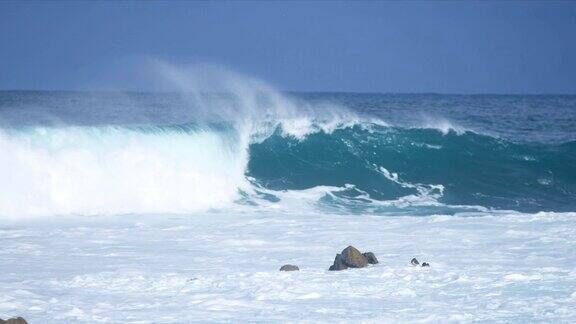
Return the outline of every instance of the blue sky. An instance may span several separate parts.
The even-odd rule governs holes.
[[[576,93],[576,2],[326,2],[162,2],[0,2],[0,89],[124,89],[133,90],[150,88],[141,64],[149,58],[165,60],[176,64],[197,63],[222,64],[240,72],[259,77],[284,90],[309,91],[484,93]]]

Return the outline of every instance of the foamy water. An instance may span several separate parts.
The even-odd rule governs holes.
[[[361,321],[376,322],[463,322],[479,320],[493,322],[570,322],[575,319],[576,277],[574,214],[497,214],[478,217],[467,216],[383,217],[364,215],[307,215],[261,213],[257,214],[203,214],[191,216],[159,215],[155,217],[124,216],[120,219],[85,218],[46,222],[5,225],[0,229],[2,249],[0,304],[0,316],[23,315],[33,323],[86,322],[152,322],[175,323],[203,321],[278,322],[294,321],[335,322]],[[381,263],[367,268],[335,272],[328,271],[335,254],[350,244],[375,253]],[[431,268],[412,267],[408,263],[412,257],[431,263]],[[300,272],[278,272],[279,267],[287,263],[299,265]]]

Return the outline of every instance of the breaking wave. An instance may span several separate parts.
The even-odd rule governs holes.
[[[493,210],[542,211],[573,211],[576,207],[576,141],[557,144],[518,143],[470,131],[444,120],[432,120],[420,127],[403,127],[390,125],[381,119],[361,116],[345,108],[326,103],[311,103],[286,97],[260,81],[217,69],[193,73],[159,62],[163,76],[178,87],[180,111],[168,102],[171,108],[161,112],[154,104],[153,115],[138,110],[141,106],[137,101],[129,109],[108,106],[103,120],[90,115],[102,107],[86,109],[83,114],[75,100],[61,100],[50,113],[50,123],[45,123],[28,109],[25,122],[15,122],[23,110],[0,108],[0,216],[17,218],[29,216],[122,214],[131,213],[186,213],[227,208],[246,209],[327,210],[333,212],[387,214],[427,214]],[[19,95],[9,102],[21,102]]]
[[[443,213],[478,208],[510,209],[522,211],[566,211],[575,209],[576,177],[572,169],[576,162],[576,143],[572,142],[554,146],[518,144],[470,132],[459,135],[453,131],[446,133],[432,129],[407,129],[368,123],[362,123],[326,131],[321,124],[310,128],[305,136],[301,127],[296,135],[292,135],[280,126],[267,138],[250,139],[231,126],[198,127],[193,125],[122,127],[68,127],[58,128],[32,127],[0,131],[0,151],[9,153],[0,155],[0,216],[71,214],[183,213],[236,206],[307,206],[345,212],[378,213]],[[298,203],[285,205],[297,196]]]

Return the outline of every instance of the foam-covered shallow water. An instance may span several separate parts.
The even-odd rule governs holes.
[[[573,322],[576,318],[576,255],[575,213],[496,213],[489,215],[431,215],[427,217],[275,213],[211,213],[193,215],[170,215],[81,218],[5,223],[0,229],[0,317],[23,315],[32,323],[95,322],[131,323],[236,322],[343,322],[356,321],[379,322]],[[349,244],[375,253],[381,263],[367,268],[334,272],[327,270],[336,254]],[[299,265],[300,272],[280,272],[278,267],[287,263]],[[428,268],[413,267],[408,263],[413,256],[432,265]]]

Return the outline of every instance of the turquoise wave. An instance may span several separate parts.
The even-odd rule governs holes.
[[[481,206],[494,209],[516,210],[526,212],[547,211],[572,211],[576,209],[576,142],[557,144],[519,143],[471,132],[458,133],[451,131],[445,134],[433,129],[424,129],[358,125],[354,127],[339,129],[329,134],[322,132],[308,135],[304,140],[283,136],[279,130],[265,141],[250,145],[250,159],[247,172],[261,187],[273,190],[300,190],[321,186],[348,187],[334,196],[353,200],[390,201],[404,197],[429,195],[443,205],[462,206]]]

